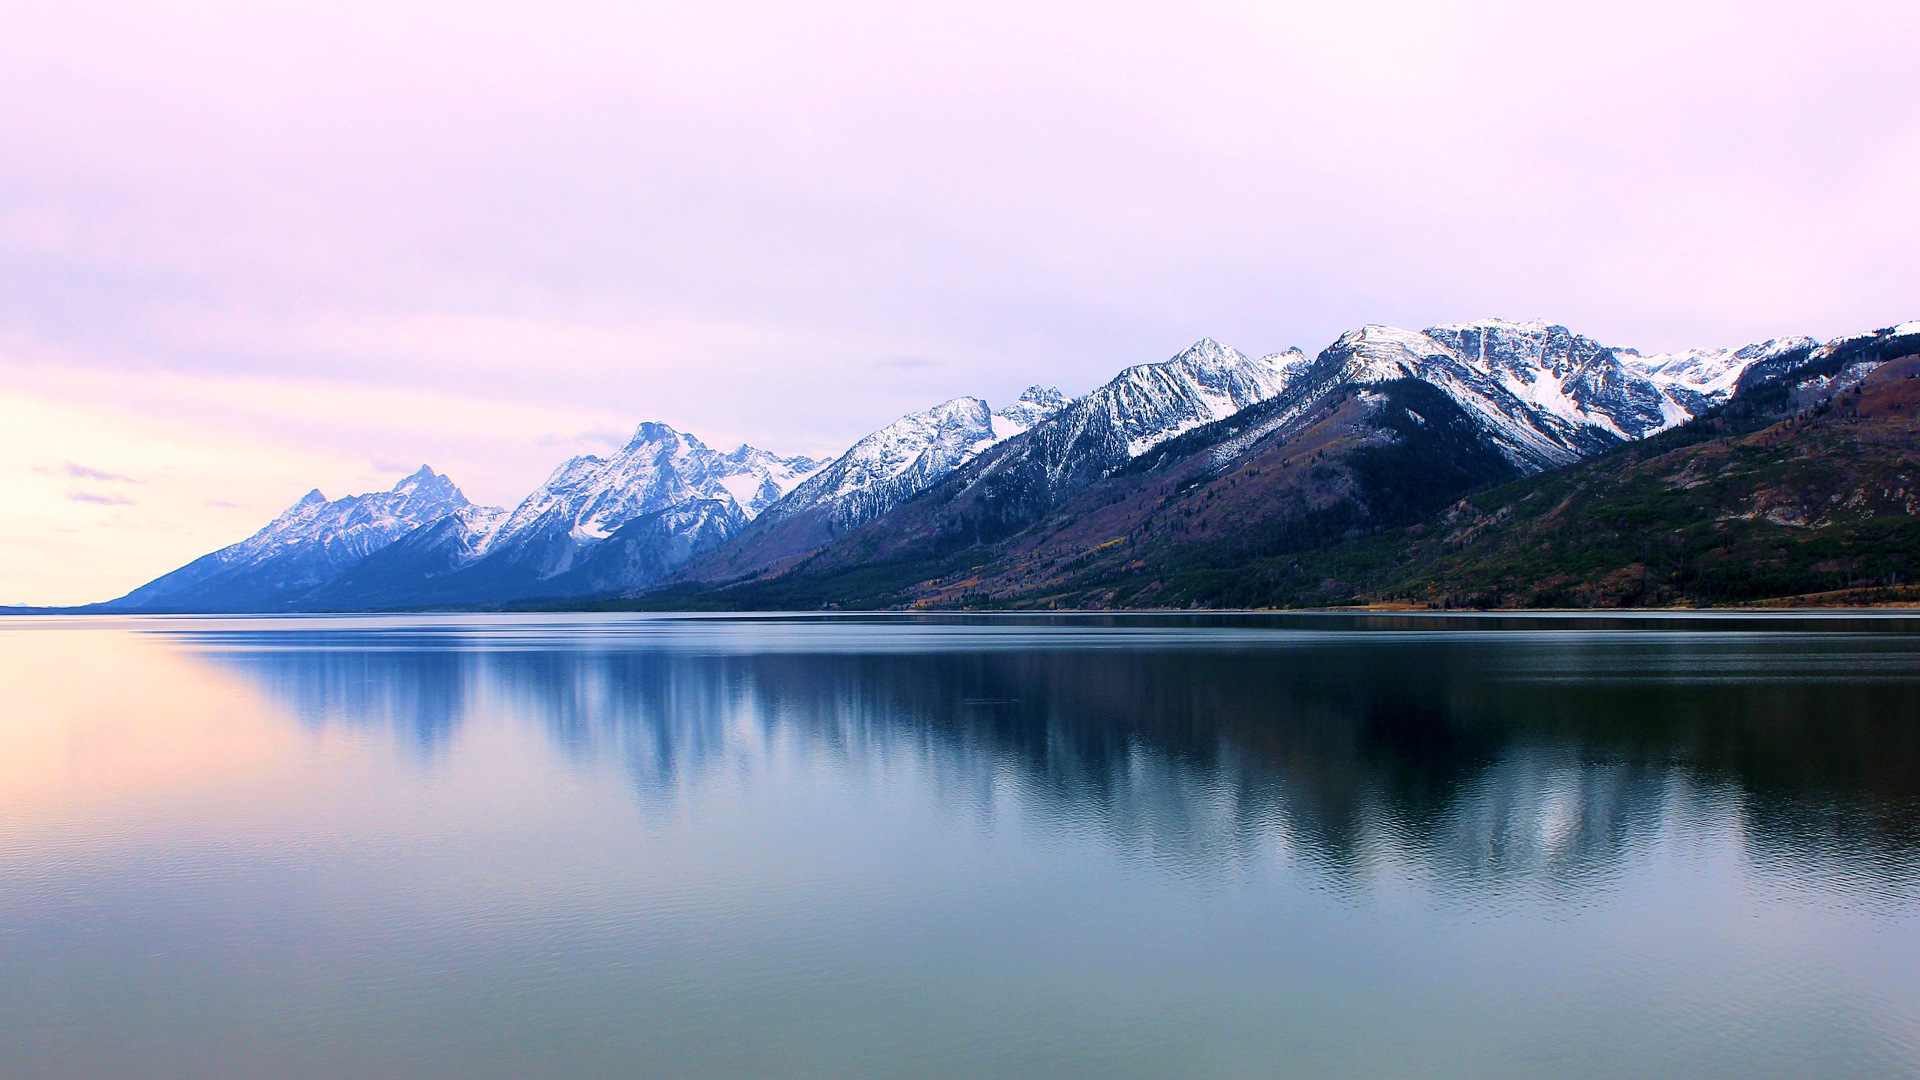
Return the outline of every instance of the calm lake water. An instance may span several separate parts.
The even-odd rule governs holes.
[[[1177,618],[498,617],[0,621],[0,1077],[1360,1076],[1909,1077],[1920,1075],[1920,631],[1885,620]]]

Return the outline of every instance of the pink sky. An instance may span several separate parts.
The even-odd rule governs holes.
[[[383,486],[424,460],[451,474],[478,500],[514,502],[567,454],[603,449],[642,419],[660,419],[719,444],[827,454],[901,412],[966,392],[1002,402],[1033,381],[1082,392],[1126,364],[1162,359],[1204,334],[1252,352],[1321,347],[1349,325],[1536,316],[1641,349],[1734,345],[1783,334],[1839,335],[1920,316],[1920,5],[1903,2],[1761,3],[893,4],[93,4],[9,2],[0,16],[0,517],[0,603],[98,600],[249,532],[313,485],[333,495]]]

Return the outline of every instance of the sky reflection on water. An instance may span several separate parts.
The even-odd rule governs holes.
[[[1,729],[0,786],[0,1025],[25,1035],[0,1047],[5,1075],[489,1075],[1064,1075],[1623,1075],[1911,1075],[1920,1065],[1920,635],[1838,630],[1375,630],[1284,620],[900,620],[453,618],[7,623],[0,659],[21,711]]]

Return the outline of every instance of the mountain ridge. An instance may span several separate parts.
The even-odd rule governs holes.
[[[453,482],[424,465],[386,491],[328,499],[316,487],[249,538],[209,554],[141,586],[107,605],[123,610],[251,611],[270,608],[326,581],[421,526],[473,507]]]
[[[1527,450],[1506,432],[1492,429],[1432,383],[1381,366],[1366,373],[1399,377],[1316,392],[1312,384],[1166,442],[1080,492],[1061,507],[1001,536],[968,531],[918,503],[919,520],[880,523],[782,579],[744,581],[706,592],[664,587],[659,596],[632,598],[645,606],[735,606],[1140,607],[1315,605],[1381,602],[1396,591],[1390,584],[1341,585],[1341,561],[1385,532],[1403,538],[1375,551],[1384,566],[1407,556],[1402,533],[1465,496],[1505,483],[1547,483],[1572,466],[1523,470]],[[1830,391],[1905,348],[1920,352],[1920,328],[1903,325],[1818,345],[1791,340],[1743,350],[1739,375],[1713,374],[1746,409],[1778,396]],[[1415,434],[1430,426],[1449,430],[1443,454],[1426,453]],[[1595,453],[1632,453],[1647,440],[1617,440]],[[1247,585],[1265,573],[1289,584]],[[1239,443],[1223,462],[1214,451]],[[1319,572],[1334,584],[1302,580]],[[1657,428],[1655,437],[1692,424]],[[964,487],[964,473],[947,482]]]
[[[1114,580],[1207,556],[1257,561],[1290,546],[1315,549],[1356,534],[1404,529],[1463,494],[1570,467],[1672,430],[1795,373],[1902,338],[1915,323],[1821,343],[1794,337],[1735,348],[1654,354],[1605,345],[1556,324],[1485,319],[1412,331],[1372,324],[1347,331],[1311,359],[1297,348],[1254,358],[1205,337],[1164,362],[1132,365],[1076,400],[1037,384],[1000,410],[967,396],[899,417],[830,460],[781,456],[747,445],[723,453],[664,423],[644,422],[615,454],[569,458],[513,509],[475,506],[447,479],[424,466],[389,491],[330,500],[313,491],[256,533],[101,606],[105,610],[354,610],[592,601],[596,596],[722,604],[781,592],[836,604],[829,582],[851,576],[895,585],[866,597],[911,604],[993,603],[1100,569]],[[1176,599],[1165,582],[1139,581],[1097,600],[1157,605]],[[1858,381],[1850,368],[1817,378]]]

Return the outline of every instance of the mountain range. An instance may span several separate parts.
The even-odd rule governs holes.
[[[1168,607],[1355,603],[1648,603],[1756,599],[1759,593],[1593,588],[1536,559],[1494,583],[1453,566],[1470,547],[1487,567],[1492,545],[1539,543],[1513,525],[1568,476],[1588,477],[1556,514],[1591,513],[1601,473],[1677,442],[1694,448],[1755,437],[1781,422],[1799,426],[1763,437],[1816,450],[1837,491],[1862,467],[1835,425],[1877,424],[1875,470],[1920,502],[1920,481],[1905,483],[1908,405],[1886,386],[1920,345],[1920,322],[1822,343],[1799,337],[1728,349],[1650,355],[1604,344],[1556,325],[1485,320],[1412,331],[1373,324],[1346,332],[1312,358],[1297,349],[1254,358],[1205,338],[1167,361],[1131,366],[1076,400],[1039,385],[997,410],[978,397],[958,397],[888,423],[828,462],[745,447],[722,453],[663,423],[645,422],[616,454],[571,458],[515,508],[474,506],[448,478],[424,467],[387,491],[329,500],[314,490],[256,534],[97,607],[117,611],[307,611],[546,605],[723,608],[855,606]],[[1742,519],[1766,528],[1829,533],[1847,515],[1805,505],[1798,520],[1761,510]],[[1885,520],[1892,496],[1864,498]],[[1486,499],[1536,492],[1488,511]]]

